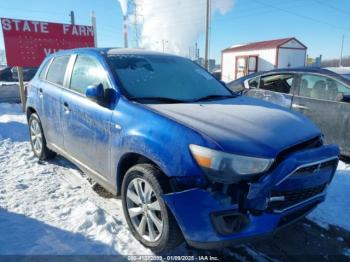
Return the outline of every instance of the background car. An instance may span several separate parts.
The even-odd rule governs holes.
[[[39,68],[33,67],[24,67],[23,70],[23,81],[30,81],[35,75],[38,69]],[[17,67],[14,67],[11,69],[12,73],[12,77],[14,81],[18,81],[18,74]]]
[[[350,67],[328,67],[325,69],[327,69],[340,75],[348,79],[349,81],[350,79]]]
[[[311,118],[321,129],[325,136],[326,143],[334,143],[339,145],[343,155],[350,157],[350,138],[347,131],[350,130],[350,81],[347,77],[348,71],[344,70],[340,71],[343,75],[337,73],[332,70],[317,68],[299,68],[297,69],[279,69],[266,72],[261,72],[249,75],[236,80],[228,84],[231,90],[239,91],[244,90],[245,95],[265,100],[270,102],[275,103],[302,113]]]
[[[0,68],[0,81],[13,81],[11,67],[9,67],[5,66],[5,67]]]

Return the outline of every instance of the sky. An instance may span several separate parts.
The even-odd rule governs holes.
[[[350,0],[295,0],[291,1],[281,0],[235,0],[234,7],[227,13],[223,15],[218,12],[212,16],[210,35],[210,57],[217,59],[220,64],[221,50],[233,45],[237,44],[289,37],[295,37],[308,47],[308,55],[312,57],[322,55],[324,59],[339,58],[342,36],[345,35],[343,56],[350,55]],[[118,0],[13,0],[0,0],[0,17],[45,21],[51,22],[70,23],[69,13],[72,9],[75,13],[76,24],[91,25],[90,15],[92,10],[96,12],[98,47],[106,47],[123,46],[122,14]],[[197,38],[201,56],[204,52],[204,34]],[[4,49],[2,33],[0,30],[0,49]]]

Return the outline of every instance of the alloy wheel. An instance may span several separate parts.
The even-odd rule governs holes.
[[[163,227],[163,221],[161,211],[161,207],[157,197],[151,185],[146,180],[139,178],[135,178],[131,180],[128,186],[126,194],[126,199],[128,214],[133,225],[136,231],[141,237],[147,241],[152,242],[157,241],[160,237],[162,233]]]
[[[42,151],[43,145],[43,139],[41,130],[39,122],[35,119],[34,118],[31,122],[30,127],[30,132],[31,140],[33,147],[34,150],[37,155],[40,155]]]

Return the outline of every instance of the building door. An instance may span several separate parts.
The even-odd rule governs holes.
[[[258,66],[258,56],[254,55],[255,56],[244,56],[236,57],[235,72],[235,79],[242,77],[249,74],[257,72]]]

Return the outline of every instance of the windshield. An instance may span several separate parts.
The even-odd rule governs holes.
[[[184,58],[172,56],[148,55],[112,55],[107,57],[112,68],[121,82],[125,91],[127,92],[127,97],[135,99],[140,98],[144,99],[151,98],[156,98],[171,101],[194,101],[205,97],[210,98],[226,97],[233,95],[230,91],[210,74],[201,67],[189,60]]]

